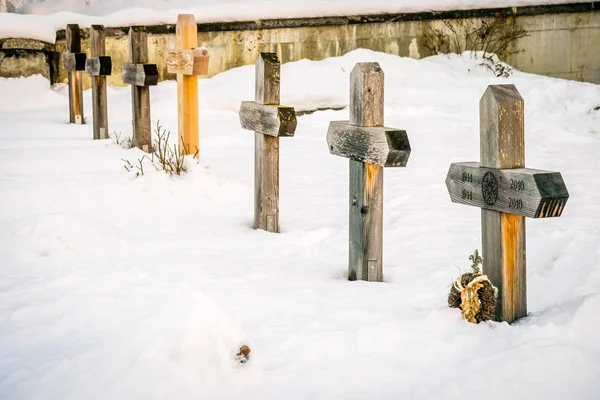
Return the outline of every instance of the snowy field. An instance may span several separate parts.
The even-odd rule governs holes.
[[[92,125],[69,125],[66,87],[51,89],[42,77],[0,80],[0,399],[347,399],[597,399],[600,374],[600,179],[600,110],[600,86],[515,72],[509,79],[496,78],[466,55],[415,60],[359,50],[342,57],[317,62],[303,61],[282,65],[282,103],[301,109],[347,105],[349,72],[357,61],[379,61],[386,74],[386,126],[407,129],[413,150],[407,168],[385,170],[384,223],[384,284],[346,281],[348,234],[348,160],[329,154],[325,139],[329,121],[347,119],[348,110],[324,111],[300,117],[295,138],[281,138],[281,235],[253,230],[253,133],[240,129],[237,112],[241,100],[253,100],[254,66],[233,69],[200,82],[201,164],[189,162],[190,173],[177,179],[149,167],[139,179],[124,169],[122,158],[135,162],[143,154],[135,149],[124,149],[109,140],[92,141]],[[470,266],[468,255],[481,246],[479,209],[451,203],[444,182],[450,162],[479,160],[479,100],[488,84],[514,83],[526,101],[526,166],[562,172],[571,196],[561,219],[527,220],[528,317],[511,326],[505,323],[470,324],[445,304],[451,280]],[[153,121],[176,133],[176,83],[167,81],[151,89]],[[131,135],[130,88],[110,88],[109,93],[109,130]],[[250,362],[240,366],[232,358],[243,343],[252,349]],[[90,91],[85,92],[86,119],[91,122]]]
[[[25,15],[10,13],[0,13],[0,38],[11,37],[20,37],[43,40],[54,44],[57,29],[65,29],[66,24],[77,23],[86,28],[93,24],[103,24],[108,27],[154,24],[176,24],[178,13],[190,13],[195,15],[198,22],[248,21],[264,19],[310,17],[339,16],[361,14],[399,13],[509,7],[573,3],[579,0],[389,0],[304,0],[300,2],[295,0],[49,0],[7,0],[16,10]]]

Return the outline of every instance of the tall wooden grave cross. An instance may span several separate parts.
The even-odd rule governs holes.
[[[92,79],[93,126],[93,139],[108,139],[107,90],[106,76],[111,75],[112,67],[111,57],[105,55],[105,33],[103,25],[92,25],[90,31],[91,58],[87,59],[85,68],[86,72]]]
[[[209,58],[207,49],[198,49],[197,23],[193,14],[179,14],[176,29],[176,50],[168,52],[167,64],[168,72],[177,74],[178,116],[178,125],[180,152],[184,154],[193,154],[199,158],[198,108],[198,75],[208,75],[208,66]]]
[[[158,73],[157,64],[148,64],[148,51],[147,34],[143,27],[130,27],[129,32],[129,47],[131,63],[122,64],[122,78],[124,83],[132,85],[131,92],[132,92],[133,136],[134,145],[146,152],[151,152],[152,147],[151,132],[150,99],[150,86],[154,86],[158,84]]]
[[[536,218],[557,217],[561,215],[569,195],[560,173],[525,168],[524,133],[524,101],[514,85],[490,85],[480,100],[480,162],[452,163],[445,181],[452,201],[481,208],[483,256],[483,270],[498,290],[497,318],[510,323],[527,315],[526,282],[525,217]]]
[[[330,153],[350,159],[349,257],[349,280],[383,281],[382,265],[383,233],[383,167],[406,167],[411,150],[406,131],[383,127],[384,119],[384,73],[378,63],[358,63],[350,73],[350,121],[332,121],[329,126],[327,138]]]
[[[70,123],[81,124],[85,124],[83,104],[83,86],[82,73],[85,69],[86,61],[86,53],[81,52],[81,35],[79,25],[75,24],[68,24],[66,30],[66,52],[62,52],[62,58],[63,66],[68,73],[69,107],[70,119]]]
[[[255,180],[254,225],[255,229],[261,229],[271,232],[279,232],[279,137],[290,137],[294,135],[297,124],[294,108],[280,105],[280,63],[276,53],[260,53],[256,63],[255,76],[255,102],[248,101],[242,102],[239,113],[242,128],[255,131]]]

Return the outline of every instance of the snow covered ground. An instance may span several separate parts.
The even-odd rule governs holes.
[[[359,14],[398,13],[468,9],[514,7],[520,6],[577,3],[577,0],[391,0],[306,0],[299,2],[295,0],[107,0],[55,0],[51,1],[39,0],[8,0],[17,11],[27,15],[0,13],[0,38],[11,37],[20,37],[43,40],[54,44],[56,30],[63,29],[68,23],[77,23],[84,27],[88,27],[92,24],[103,24],[111,27],[152,24],[175,24],[179,13],[193,13],[199,22],[249,21],[262,19],[335,16]]]
[[[300,61],[282,66],[282,103],[301,109],[347,104],[349,72],[357,61],[379,61],[386,74],[386,126],[407,129],[413,150],[407,168],[385,170],[384,284],[346,281],[348,226],[348,160],[328,154],[325,138],[329,121],[347,119],[348,110],[319,112],[300,117],[296,137],[281,139],[281,235],[251,229],[253,204],[253,134],[239,128],[237,110],[241,100],[253,99],[253,66],[240,67],[200,82],[201,164],[189,163],[190,173],[174,179],[149,167],[139,179],[124,169],[122,158],[135,163],[141,152],[121,148],[109,140],[92,141],[91,125],[69,126],[66,88],[51,89],[42,77],[0,80],[0,399],[469,399],[597,399],[600,374],[600,180],[600,110],[600,86],[515,72],[509,79],[496,78],[466,55],[415,60],[361,50],[320,62]],[[529,167],[561,171],[571,195],[562,218],[527,221],[528,317],[513,325],[502,323],[469,324],[445,304],[451,280],[469,267],[468,255],[480,246],[480,211],[451,203],[444,182],[450,162],[479,158],[478,102],[488,84],[514,82],[526,101],[526,162]],[[176,133],[176,83],[166,82],[151,90],[153,121]],[[130,135],[130,89],[109,89],[109,122],[112,129]],[[240,366],[232,359],[242,343],[251,346],[251,362]],[[85,93],[86,114],[91,122],[90,93]]]

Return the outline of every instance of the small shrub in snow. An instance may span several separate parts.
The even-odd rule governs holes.
[[[527,31],[516,25],[513,17],[506,18],[497,13],[493,20],[444,20],[439,28],[430,27],[424,32],[423,46],[434,54],[462,53],[470,50],[473,57],[478,58],[479,53],[484,61],[481,65],[488,68],[499,77],[508,77],[513,70],[507,65],[500,62],[498,57],[504,58],[523,51],[514,49],[514,42],[529,35]]]
[[[137,177],[144,175],[144,162],[147,161],[158,171],[163,171],[172,176],[175,175],[179,176],[183,173],[187,172],[186,159],[186,154],[190,153],[183,143],[179,147],[175,144],[169,145],[170,132],[163,129],[159,121],[155,130],[155,138],[150,155],[145,155],[137,159],[137,165],[132,164],[129,160],[121,159],[125,162],[124,167],[128,172],[135,172]],[[125,142],[120,139],[120,134],[116,134],[113,141],[117,144]],[[199,151],[197,147],[194,157],[197,157]],[[127,138],[129,144],[131,145],[131,139]]]
[[[123,137],[121,132],[119,132],[113,131],[109,136],[112,141],[117,145],[127,149],[129,149],[133,147],[131,137],[127,136],[128,137]]]

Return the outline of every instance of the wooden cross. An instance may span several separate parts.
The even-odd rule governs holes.
[[[383,127],[384,119],[384,73],[378,63],[358,63],[351,72],[350,81],[350,121],[332,121],[329,126],[327,138],[330,153],[350,159],[349,276],[349,280],[383,281],[382,267],[383,231],[383,167],[406,167],[411,150],[406,131]]]
[[[484,271],[498,291],[497,317],[509,323],[527,315],[526,282],[525,217],[536,218],[557,217],[561,215],[569,195],[560,173],[525,168],[524,133],[524,101],[514,85],[490,85],[480,100],[480,162],[452,163],[446,179],[446,184],[452,201],[481,208]]]
[[[105,33],[103,25],[92,25],[90,30],[91,58],[87,59],[85,68],[86,72],[92,79],[93,126],[93,139],[108,139],[107,89],[106,76],[111,75],[112,69],[112,64],[111,57],[105,55]]]
[[[168,52],[167,67],[169,73],[177,74],[178,112],[178,124],[180,152],[184,154],[194,154],[199,158],[198,108],[198,75],[207,75],[209,58],[207,49],[197,49],[198,41],[196,20],[193,14],[179,14],[176,29],[176,50]]]
[[[254,224],[255,229],[261,229],[271,232],[279,232],[279,137],[290,137],[294,135],[297,124],[294,108],[280,105],[280,63],[276,53],[260,53],[256,63],[255,76],[255,102],[242,102],[239,113],[242,128],[255,131],[255,179]]]
[[[146,152],[150,152],[152,148],[151,133],[150,98],[150,90],[149,86],[154,86],[158,84],[158,73],[157,64],[148,64],[148,54],[147,33],[143,27],[130,27],[129,32],[129,47],[131,62],[122,65],[122,78],[124,83],[132,85],[133,140],[134,145]]]
[[[83,84],[82,73],[85,69],[86,59],[86,54],[81,51],[81,35],[79,25],[75,24],[68,24],[66,30],[66,52],[62,52],[62,58],[63,66],[68,73],[69,107],[70,119],[70,123],[81,124],[85,124],[83,104]]]

